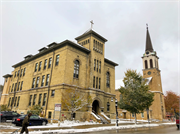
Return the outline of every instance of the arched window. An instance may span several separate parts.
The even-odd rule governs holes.
[[[148,67],[148,64],[146,59],[145,61],[145,69],[149,68]]]
[[[106,74],[106,86],[109,87],[110,87],[110,75],[108,71]]]
[[[151,58],[150,61],[150,68],[153,68],[153,62]]]
[[[77,59],[74,63],[74,73],[73,77],[76,78],[80,77],[79,76],[79,61]]]

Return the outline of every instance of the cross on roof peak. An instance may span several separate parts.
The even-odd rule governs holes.
[[[91,30],[93,27],[93,23],[94,25],[93,20],[90,21],[91,25]]]

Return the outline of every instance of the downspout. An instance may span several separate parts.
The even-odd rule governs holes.
[[[18,71],[20,71],[18,76],[17,83],[16,87],[13,88],[16,88],[16,91],[14,91],[14,97],[11,103],[12,104],[11,107],[11,111],[14,103],[15,98],[18,85],[18,83],[21,71],[21,67],[20,65],[20,70]]]
[[[53,48],[53,53],[52,64],[50,76],[49,85],[48,83],[48,88],[47,101],[45,111],[45,117],[46,115],[48,103],[49,98],[50,86],[52,75],[53,68],[54,62],[54,55],[55,53]]]

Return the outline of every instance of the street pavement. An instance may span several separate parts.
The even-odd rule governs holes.
[[[179,131],[175,125],[174,126],[170,126],[161,128],[153,128],[145,130],[137,130],[131,131],[125,130],[127,131],[123,130],[118,130],[102,131],[97,132],[85,133],[82,134],[180,134],[180,129]]]

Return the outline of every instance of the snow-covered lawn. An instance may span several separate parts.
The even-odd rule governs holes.
[[[170,125],[174,124],[175,126],[175,122],[171,123],[172,122],[168,123],[150,124],[140,124],[136,125],[134,124],[128,125],[128,123],[131,123],[135,121],[130,120],[132,121],[125,120],[127,121],[119,121],[119,126],[107,126],[97,127],[95,126],[101,123],[91,122],[86,122],[68,121],[64,121],[62,124],[61,122],[59,127],[57,123],[50,124],[52,123],[50,123],[45,126],[30,126],[27,128],[32,129],[36,129],[36,131],[31,131],[28,133],[33,134],[39,134],[46,133],[48,134],[49,132],[58,133],[73,133],[90,132],[99,131],[108,130],[125,129],[130,129],[142,127],[153,127],[163,125]],[[80,129],[74,129],[70,128],[70,127],[74,126],[79,126],[81,125],[90,125],[94,126],[92,128]],[[21,127],[12,126],[8,126],[0,125],[1,128],[14,129],[18,129]],[[127,123],[127,125],[121,125],[121,123]],[[1,132],[1,134],[5,134],[9,132]],[[69,128],[69,129],[62,129],[65,127],[69,127]],[[46,128],[46,129],[45,131],[41,130],[44,128]],[[50,130],[50,129],[54,128],[55,130]],[[39,131],[38,129],[39,127]],[[47,129],[49,129],[48,131]],[[9,133],[11,133],[10,131]]]

